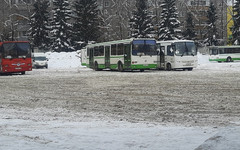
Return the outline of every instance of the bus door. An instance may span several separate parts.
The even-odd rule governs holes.
[[[130,69],[131,67],[131,45],[129,44],[124,44],[124,68],[126,69]]]
[[[105,68],[110,68],[110,46],[106,46],[105,49]]]
[[[158,45],[160,47],[158,49],[159,53],[158,51],[157,63],[158,69],[165,69],[165,46],[162,46]]]
[[[161,46],[159,56],[160,54],[160,68],[163,69],[165,68],[165,46]]]
[[[89,62],[89,66],[90,68],[94,68],[94,48],[90,48]]]

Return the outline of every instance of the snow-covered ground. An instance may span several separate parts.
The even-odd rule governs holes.
[[[109,119],[103,120],[94,118],[90,119],[82,119],[82,121],[71,120],[62,118],[54,120],[48,120],[34,119],[34,114],[34,112],[29,111],[29,115],[33,118],[29,119],[27,115],[26,115],[25,119],[16,119],[8,113],[13,112],[17,110],[8,110],[3,106],[0,105],[0,150],[54,150],[97,150],[123,150],[127,149],[136,150],[142,149],[151,150],[224,150],[239,150],[240,144],[239,140],[240,134],[240,122],[232,122],[231,126],[224,127],[208,126],[188,126],[172,124],[163,124],[138,122],[134,123],[122,120],[123,121],[117,121]],[[87,68],[82,67],[77,53],[73,52],[74,53],[46,53],[49,60],[49,76],[51,71],[62,70],[70,71],[73,70],[87,70]],[[197,70],[210,70],[231,72],[231,71],[240,71],[240,63],[210,63],[208,60],[208,56],[199,54],[199,62]]]

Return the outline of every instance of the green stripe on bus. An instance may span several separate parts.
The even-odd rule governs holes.
[[[226,61],[226,59],[209,59],[209,61]]]
[[[124,56],[112,56],[109,58],[124,58]]]
[[[146,65],[141,64],[137,65],[131,65],[131,69],[153,69],[157,68],[157,64],[148,64]]]
[[[219,59],[209,59],[209,61],[219,61],[220,62],[228,60],[226,59],[228,58],[224,59],[226,58],[223,58]],[[240,58],[232,58],[233,62],[235,60],[240,60]]]
[[[157,68],[157,64],[145,64],[147,65],[141,64],[136,64],[134,65],[130,65],[130,69],[134,70],[141,69],[156,69]],[[118,64],[111,64],[110,67],[110,69],[118,69]],[[98,64],[98,68],[101,69],[105,69],[106,68],[105,64]],[[87,67],[90,67],[89,64],[86,64]],[[123,67],[125,68],[124,64]]]
[[[85,63],[80,64],[83,66],[87,66],[87,64]]]
[[[124,56],[112,56],[109,58],[124,58]],[[105,57],[94,57],[94,59],[105,59]],[[89,59],[88,57],[87,59]]]

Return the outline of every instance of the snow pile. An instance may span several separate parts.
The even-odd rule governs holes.
[[[209,61],[209,55],[204,55],[198,52],[198,56],[197,54],[198,58],[198,65],[211,63]]]
[[[46,57],[49,59],[48,64],[48,68],[51,69],[66,69],[77,68],[81,67],[81,64],[79,54],[76,52],[59,52],[61,53],[53,52],[48,52],[47,54],[46,52]]]

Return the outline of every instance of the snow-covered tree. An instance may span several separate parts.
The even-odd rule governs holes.
[[[74,4],[74,10],[75,14],[74,19],[74,37],[73,39],[79,43],[83,43],[82,47],[83,46],[89,43],[89,41],[97,41],[100,36],[101,36],[100,27],[102,21],[101,20],[98,14],[99,10],[98,11],[98,6],[96,0],[76,0]]]
[[[205,40],[208,44],[209,45],[216,45],[217,43],[217,29],[216,25],[217,17],[216,8],[212,2],[211,1],[209,8],[207,12],[207,16],[208,20],[207,21],[208,25],[207,28],[208,30],[207,35],[207,39]]]
[[[33,5],[34,9],[33,10],[34,12],[32,16],[31,15],[30,23],[31,27],[30,32],[31,32],[30,34],[32,37],[33,42],[34,46],[35,46],[41,49],[45,49],[48,48],[50,41],[49,42],[48,30],[49,32],[48,20],[49,12],[47,11],[49,3],[47,0],[37,0]]]
[[[237,45],[239,45],[240,43],[240,0],[235,0],[235,2],[233,8],[233,23],[234,23],[231,29],[232,31],[232,36],[231,43]]]
[[[133,15],[130,20],[129,24],[130,24],[131,37],[138,38],[151,38],[155,37],[155,32],[153,27],[152,20],[153,16],[150,15],[148,11],[148,5],[147,0],[137,0],[136,3],[136,11],[133,11]]]
[[[158,35],[158,40],[173,40],[182,38],[181,35],[181,30],[179,29],[180,25],[180,23],[178,19],[178,15],[176,5],[175,0],[164,0],[162,4],[161,3],[162,11],[161,16],[161,20],[159,24],[159,28],[158,32],[159,36]]]
[[[72,40],[71,42],[72,36],[72,24],[68,23],[71,18],[71,12],[72,12],[70,8],[69,1],[67,0],[53,0],[53,5],[54,3],[53,10],[53,17],[51,26],[52,46],[53,51],[59,52],[63,51],[67,52],[70,51],[74,51],[74,49],[72,46]]]
[[[189,12],[188,14],[187,12],[186,24],[185,31],[183,33],[184,38],[190,40],[194,40],[196,36],[195,27],[193,20],[192,14]]]

